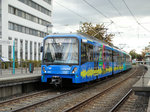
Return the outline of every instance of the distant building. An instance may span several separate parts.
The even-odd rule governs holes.
[[[41,58],[40,48],[43,38],[43,37],[47,35],[47,29],[49,33],[53,32],[51,27],[47,27],[47,25],[51,25],[51,23],[52,17],[51,19],[52,7],[51,0],[0,0],[0,15],[1,13],[0,20],[0,57],[5,57],[9,59],[13,59],[13,49],[12,44],[8,43],[11,42],[15,40],[15,54],[17,59],[20,60],[22,59],[27,60],[40,60]]]

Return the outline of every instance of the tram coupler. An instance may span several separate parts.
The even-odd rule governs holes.
[[[63,84],[62,83],[62,78],[61,78],[58,76],[53,76],[51,79],[50,85],[51,84],[55,85],[55,86]]]

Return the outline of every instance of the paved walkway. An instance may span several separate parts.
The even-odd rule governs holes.
[[[36,75],[40,75],[41,73],[41,68],[40,67],[38,68],[34,68],[33,74],[32,72],[31,74],[27,68],[19,68],[15,69],[15,74],[13,74],[13,72],[12,68],[6,69],[0,69],[0,79],[3,78],[14,77],[23,76]]]
[[[133,84],[133,90],[136,92],[140,92],[138,91],[142,92],[146,91],[145,92],[147,91],[150,92],[150,66],[146,65],[148,69],[148,70],[145,75],[144,73],[143,75],[137,83],[136,82],[134,86]]]

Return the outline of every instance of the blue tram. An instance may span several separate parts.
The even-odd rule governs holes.
[[[42,58],[41,75],[42,73],[41,80],[43,82],[47,82],[53,84],[59,84],[71,81],[69,82],[76,84],[92,81],[97,79],[121,72],[131,68],[131,60],[130,55],[120,50],[113,47],[111,47],[97,39],[83,34],[67,34],[63,35],[59,34],[54,34],[56,35],[49,35],[44,38],[42,50]]]

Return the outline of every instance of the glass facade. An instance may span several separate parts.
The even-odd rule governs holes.
[[[21,10],[9,5],[9,11],[8,9],[9,13],[10,13],[14,15],[18,16],[31,21],[42,25],[46,26],[50,24],[51,24],[51,23],[40,18],[30,14],[26,12]]]
[[[34,29],[24,26],[14,23],[10,22],[9,22],[8,26],[9,24],[8,28],[11,30],[17,31],[23,33],[35,36],[42,37],[44,37],[48,34],[45,32],[39,31],[35,29]]]
[[[43,4],[45,4],[46,6],[40,4],[36,1],[30,0],[17,0],[15,5],[10,2],[4,4],[7,5],[6,13],[9,15],[8,17],[12,16],[13,17],[13,21],[11,18],[7,18],[7,20],[2,22],[8,22],[6,23],[7,25],[6,30],[11,32],[11,33],[10,33],[3,35],[3,38],[9,39],[6,41],[11,42],[6,46],[0,45],[0,55],[1,57],[3,53],[3,56],[9,58],[7,59],[12,60],[13,56],[13,43],[15,40],[15,57],[16,61],[27,60],[40,60],[41,58],[40,46],[41,46],[42,38],[44,37],[47,35],[46,28],[47,25],[51,24],[51,20],[47,20],[40,16],[32,12],[28,12],[21,7],[18,7],[17,4],[20,5],[30,8],[35,8],[31,10],[33,10],[36,12],[42,12],[41,14],[47,18],[47,17],[50,18],[51,16],[51,9],[47,8],[48,4],[51,5],[51,0],[42,0]],[[32,27],[25,24],[18,23],[18,20],[23,20],[29,22],[33,24],[40,25],[40,27],[46,27],[44,28]],[[2,23],[1,16],[2,18],[1,12],[3,4],[2,0],[0,0],[0,38],[2,38]],[[12,30],[15,34],[16,32],[16,35],[12,34]],[[8,50],[6,51],[5,52],[5,47]],[[2,50],[4,51],[2,54]],[[6,15],[4,14],[3,14],[4,16]],[[41,38],[38,37],[43,37]],[[37,40],[36,38],[37,36]]]
[[[25,60],[28,60],[28,41],[26,39],[25,44]]]
[[[51,0],[43,0],[46,2],[51,5]]]
[[[17,61],[18,57],[18,39],[15,39],[15,58]]]
[[[18,0],[21,2],[39,11],[49,16],[51,16],[51,11],[38,4],[31,0]],[[48,1],[50,0],[46,0],[44,1]]]
[[[8,47],[8,59],[11,60],[12,58],[12,46],[10,44]],[[10,37],[8,37],[8,40],[12,40],[12,38]]]
[[[39,42],[38,45],[38,60],[40,60],[40,52],[41,54],[40,49],[41,46]]]
[[[34,42],[34,60],[36,60],[37,50],[37,46],[36,48],[37,44],[38,43]]]
[[[32,48],[32,41],[30,41],[30,60],[32,60],[32,51],[33,53]]]
[[[23,60],[23,40],[20,40],[20,59]]]

